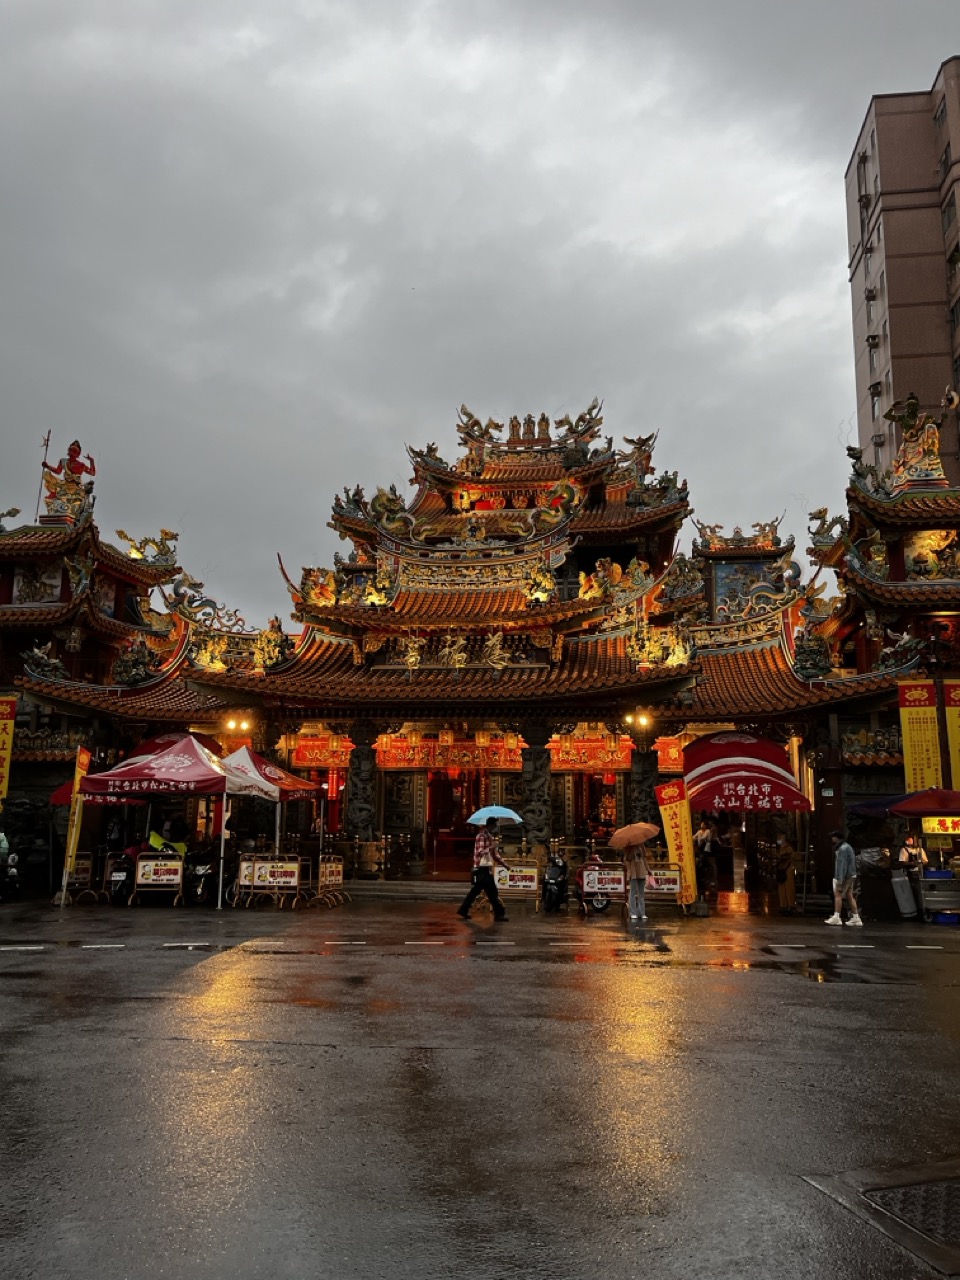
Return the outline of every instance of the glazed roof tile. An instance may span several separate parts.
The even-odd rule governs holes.
[[[682,679],[687,673],[686,668],[656,669],[638,672],[626,652],[626,637],[611,635],[588,640],[573,639],[565,644],[561,661],[555,665],[544,664],[509,667],[496,674],[488,667],[467,667],[458,673],[448,668],[426,667],[410,672],[399,666],[356,666],[353,660],[353,646],[319,636],[298,662],[284,671],[258,676],[229,673],[203,673],[202,680],[228,700],[227,689],[258,693],[266,699],[282,700],[287,705],[342,702],[360,707],[389,703],[421,704],[426,701],[446,701],[456,704],[466,701],[545,700],[560,696],[573,699]]]
[[[220,697],[209,692],[200,692],[190,687],[178,676],[170,676],[152,682],[148,685],[131,688],[112,686],[101,686],[70,682],[45,681],[23,676],[14,682],[27,694],[38,699],[92,709],[123,719],[178,722],[215,721],[227,706]]]
[[[722,718],[776,715],[820,707],[864,696],[896,691],[896,674],[888,673],[843,679],[806,682],[796,677],[779,640],[754,648],[703,653],[700,659],[700,670],[690,714],[692,718]]]
[[[75,600],[62,603],[52,603],[48,605],[0,605],[0,628],[24,626],[42,626],[57,625],[70,620],[79,610],[79,605]]]
[[[89,525],[85,522],[74,526],[46,526],[26,525],[0,533],[0,558],[7,559],[17,557],[41,555],[46,556],[69,550],[86,533]]]
[[[923,581],[881,581],[860,572],[848,556],[844,573],[845,578],[853,580],[864,595],[886,602],[934,607],[943,604],[955,605],[960,603],[960,582],[951,580],[935,579]]]
[[[870,493],[856,485],[851,485],[847,491],[848,505],[860,508],[870,513],[877,523],[921,525],[933,527],[940,522],[952,523],[960,520],[960,489],[944,489],[920,491],[908,490],[890,499],[884,499]]]
[[[678,501],[661,506],[629,506],[625,504],[608,502],[605,506],[596,508],[579,507],[574,514],[571,526],[571,532],[580,534],[616,530],[622,532],[668,521],[679,523],[685,518],[689,505],[684,501]]]

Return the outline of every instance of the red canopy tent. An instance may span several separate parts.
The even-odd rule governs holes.
[[[69,778],[52,792],[48,802],[52,807],[68,806],[72,803],[74,780]],[[146,801],[133,799],[122,795],[92,795],[85,797],[85,802],[97,805],[117,805],[122,804],[143,805]]]
[[[85,777],[79,785],[82,797],[111,795],[126,798],[151,798],[159,796],[220,795],[250,795],[276,803],[280,800],[279,787],[251,774],[227,766],[193,736],[187,735],[156,754],[133,757],[109,771]],[[221,833],[221,853],[218,908],[222,907],[223,865],[225,829]]]
[[[908,795],[889,807],[889,812],[905,817],[951,817],[960,816],[960,792],[938,788],[928,788]]]
[[[212,754],[219,758],[223,756],[223,748],[217,740],[207,734],[178,729],[167,731],[138,744],[127,759],[133,759],[155,754],[180,741],[187,737],[191,737]]]
[[[258,779],[267,786],[278,788],[282,800],[296,800],[310,798],[321,789],[322,784],[310,782],[281,768],[244,746],[224,758],[222,763],[225,767],[250,777]]]
[[[684,750],[684,773],[688,798],[694,807],[743,812],[768,812],[807,811],[811,807],[809,799],[798,788],[784,748],[769,740],[745,731],[729,731],[704,736],[693,741]]]

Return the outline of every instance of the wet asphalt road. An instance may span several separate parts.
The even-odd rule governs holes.
[[[833,931],[816,922],[734,916],[684,921],[665,913],[631,936],[617,918],[536,917],[514,907],[510,924],[460,923],[444,903],[368,903],[300,913],[86,909],[0,908],[0,1276],[11,1280],[444,1279],[675,1277],[679,1280],[910,1277],[934,1273],[805,1181],[804,1177],[957,1155],[960,931],[899,924]]]

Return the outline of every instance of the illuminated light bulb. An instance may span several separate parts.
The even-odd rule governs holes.
[[[240,722],[240,726],[241,730],[246,731],[249,727],[249,723],[245,720]]]
[[[234,730],[236,727],[236,720],[231,720],[227,722],[227,728],[230,730]]]

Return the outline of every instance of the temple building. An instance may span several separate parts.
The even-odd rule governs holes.
[[[326,787],[325,828],[365,842],[385,834],[405,840],[413,861],[444,859],[464,833],[464,817],[483,803],[503,803],[520,810],[531,845],[604,833],[627,821],[656,817],[655,783],[683,772],[683,746],[716,730],[742,730],[784,744],[798,785],[813,803],[812,841],[823,850],[852,800],[904,791],[898,683],[916,671],[960,673],[956,612],[960,594],[960,490],[950,488],[939,461],[938,421],[912,401],[895,408],[903,442],[889,472],[881,472],[854,449],[846,515],[812,512],[809,577],[775,519],[732,531],[694,520],[685,480],[653,465],[657,435],[602,436],[602,406],[596,401],[574,420],[529,415],[485,424],[463,405],[451,462],[434,443],[408,450],[413,489],[408,501],[394,484],[367,497],[360,485],[334,498],[330,524],[346,545],[330,566],[283,570],[294,625],[273,617],[265,629],[252,628],[179,565],[176,532],[138,539],[117,531],[125,550],[104,541],[93,519],[93,465],[74,444],[58,468],[47,467],[46,513],[34,524],[0,530],[0,685],[20,696],[9,804],[36,813],[54,786],[67,778],[80,741],[103,768],[164,728],[201,729],[231,748],[245,742]],[[288,826],[307,829],[313,814],[307,801],[288,815]],[[697,529],[690,554],[677,548],[686,521]],[[743,812],[764,810],[763,797],[746,797]]]

